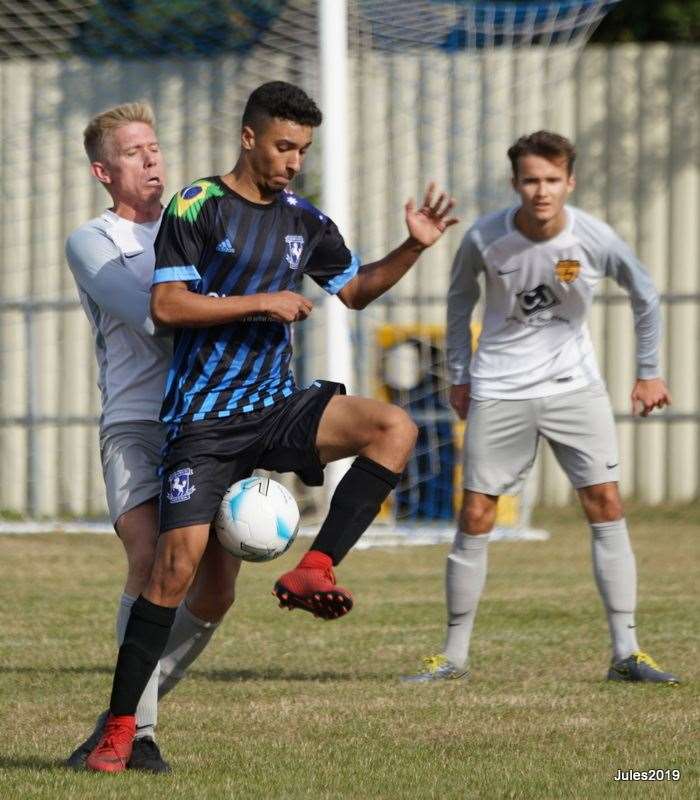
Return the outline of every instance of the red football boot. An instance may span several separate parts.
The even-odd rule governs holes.
[[[275,584],[273,592],[280,602],[280,607],[299,608],[306,610],[321,618],[329,620],[341,617],[352,609],[353,599],[349,591],[336,585],[331,557],[319,551],[311,550],[305,554],[296,568],[282,575]]]
[[[131,756],[136,727],[136,715],[115,716],[110,713],[107,719],[99,742],[86,759],[86,767],[91,770],[107,772],[120,772],[126,769],[129,760]]]

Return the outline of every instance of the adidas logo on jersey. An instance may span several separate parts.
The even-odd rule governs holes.
[[[216,247],[216,251],[222,253],[231,255],[235,253],[235,250],[230,241],[229,238],[224,238]]]

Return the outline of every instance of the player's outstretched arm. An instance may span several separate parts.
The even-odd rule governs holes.
[[[656,408],[662,409],[672,403],[671,397],[667,387],[663,379],[659,378],[653,378],[651,379],[638,379],[631,394],[632,408],[632,414],[646,417]]]
[[[157,325],[176,328],[187,327],[210,327],[258,317],[284,323],[289,323],[305,319],[311,312],[313,305],[311,301],[299,294],[288,291],[226,297],[215,297],[191,292],[184,281],[171,281],[155,284],[151,290],[151,315]]]
[[[446,229],[458,222],[457,218],[449,216],[455,204],[454,200],[441,191],[435,200],[436,188],[432,181],[428,186],[421,206],[417,209],[412,198],[408,200],[405,206],[405,217],[409,235],[405,241],[381,260],[363,266],[355,277],[343,287],[338,296],[347,307],[354,309],[362,309],[397,283],[417,260],[423,251],[434,244],[442,236]]]

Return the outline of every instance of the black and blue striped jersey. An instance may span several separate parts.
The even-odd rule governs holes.
[[[155,244],[156,261],[153,282],[185,281],[192,292],[222,297],[288,290],[300,293],[303,274],[309,276],[331,295],[337,293],[356,275],[358,266],[334,223],[308,201],[290,192],[283,192],[270,204],[257,204],[239,196],[216,176],[195,181],[173,197],[165,212]],[[161,417],[164,422],[175,423],[225,417],[235,413],[245,413],[270,406],[297,390],[290,367],[291,353],[290,325],[255,316],[228,324],[203,328],[183,328],[175,330],[173,360],[167,379]]]

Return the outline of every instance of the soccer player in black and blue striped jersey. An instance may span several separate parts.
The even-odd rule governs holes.
[[[355,455],[356,459],[336,488],[328,514],[314,542],[297,567],[279,578],[274,590],[282,606],[303,608],[326,620],[340,617],[352,609],[352,594],[336,584],[333,569],[362,535],[399,479],[415,443],[417,427],[401,408],[366,398],[346,396],[343,385],[319,380],[304,390],[296,386],[290,367],[291,352],[290,327],[312,314],[312,303],[300,291],[305,274],[352,309],[361,309],[392,287],[456,219],[450,216],[453,201],[429,186],[420,209],[410,199],[404,208],[409,237],[380,261],[359,268],[333,222],[307,201],[287,191],[288,184],[300,170],[322,116],[316,105],[301,89],[283,82],[270,82],[251,94],[243,114],[240,157],[230,174],[195,181],[171,199],[158,235],[151,309],[155,322],[175,329],[174,357],[167,381],[161,419],[170,425],[169,445],[164,460],[159,543],[150,582],[135,603],[118,658],[108,720],[102,740],[87,759],[89,769],[120,772],[129,758],[137,700],[163,650],[176,610],[194,576],[209,539],[210,527],[227,487],[259,467],[280,472],[295,471],[308,485],[321,485],[325,463]]]

